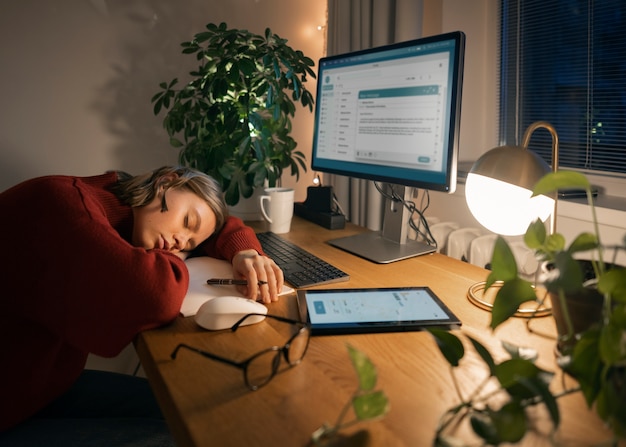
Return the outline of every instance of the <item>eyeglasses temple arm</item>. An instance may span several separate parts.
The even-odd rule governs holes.
[[[202,350],[185,344],[179,344],[172,353],[171,356],[172,359],[175,359],[180,348],[185,348],[211,359],[234,366],[243,369],[244,367],[244,363],[235,361],[225,358],[216,355]]]
[[[299,324],[306,325],[308,324],[301,321],[295,320],[288,318],[270,314],[254,313],[246,314],[231,327],[231,331],[236,331],[247,318],[251,316],[262,316],[270,318],[283,322],[293,324]]]

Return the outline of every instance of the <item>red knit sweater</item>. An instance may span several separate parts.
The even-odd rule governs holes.
[[[181,258],[162,250],[147,250],[130,245],[133,217],[131,208],[123,204],[106,188],[117,180],[115,172],[93,177],[50,176],[29,180],[0,193],[0,238],[4,253],[0,277],[3,291],[0,297],[0,351],[2,358],[0,369],[0,430],[4,430],[31,416],[67,390],[82,372],[89,352],[109,358],[116,355],[140,332],[171,322],[177,316],[188,287],[188,272]],[[239,219],[231,217],[221,231],[201,246],[207,255],[230,260],[240,250],[252,248],[261,253],[261,247],[252,230]]]

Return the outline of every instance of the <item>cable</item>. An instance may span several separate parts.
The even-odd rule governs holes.
[[[385,198],[394,202],[402,204],[411,214],[408,224],[416,233],[417,237],[421,236],[427,244],[437,247],[437,242],[431,233],[430,228],[424,214],[430,203],[429,191],[425,190],[424,198],[422,196],[422,202],[425,198],[427,200],[426,205],[422,204],[421,208],[418,208],[414,202],[406,200],[398,195],[395,190],[393,184],[389,184],[389,189],[391,190],[391,194],[389,194],[380,186],[378,182],[374,181],[374,185],[380,194]],[[416,225],[413,216],[416,213],[419,217],[419,225]],[[424,230],[420,228],[423,224]]]
[[[338,212],[345,217],[346,215],[345,211],[344,211],[339,202],[334,192],[333,193],[333,203],[335,204],[336,208],[335,212]]]
[[[333,212],[338,213],[344,216],[344,217],[348,217],[347,216],[345,212],[341,206],[335,193],[334,192],[334,188],[333,190],[331,185],[330,187],[332,192],[332,202],[335,206],[335,209],[332,210]],[[319,175],[320,174],[316,174],[313,180],[313,184],[317,187],[319,187],[323,186],[322,181]]]

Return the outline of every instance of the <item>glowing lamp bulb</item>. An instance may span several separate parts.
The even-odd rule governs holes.
[[[503,235],[517,235],[524,234],[530,224],[538,218],[545,221],[554,210],[554,199],[543,195],[532,197],[532,191],[506,182],[471,172],[467,177],[465,189],[466,201],[471,212],[478,222],[492,232]]]

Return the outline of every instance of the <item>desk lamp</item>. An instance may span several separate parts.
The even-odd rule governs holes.
[[[525,233],[529,225],[538,218],[545,222],[552,213],[550,224],[550,233],[554,233],[556,228],[556,199],[541,195],[532,198],[532,189],[539,180],[550,171],[550,167],[537,154],[527,149],[532,133],[539,128],[546,128],[552,136],[552,170],[556,173],[558,162],[558,136],[554,126],[544,121],[539,121],[530,125],[523,135],[522,146],[501,146],[487,152],[474,163],[467,177],[465,189],[466,201],[471,212],[478,222],[492,232],[506,236],[520,235]],[[470,287],[468,297],[472,303],[482,308],[491,308],[492,304],[476,296],[475,292],[484,281]],[[539,310],[519,309],[516,316],[537,315]],[[550,309],[542,308],[540,313],[549,314]]]

